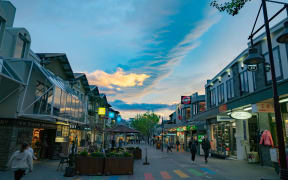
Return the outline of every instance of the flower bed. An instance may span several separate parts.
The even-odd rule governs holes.
[[[131,175],[133,174],[134,166],[134,162],[132,154],[127,152],[119,153],[112,152],[107,154],[106,153],[105,163],[104,174],[107,175]]]
[[[76,173],[82,175],[103,175],[104,169],[104,164],[105,160],[104,155],[103,153],[97,152],[92,153],[89,155],[85,151],[79,154],[76,158]]]

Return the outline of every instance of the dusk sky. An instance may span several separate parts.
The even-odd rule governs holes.
[[[109,101],[113,108],[119,110],[124,118],[134,117],[135,114],[151,110],[167,118],[175,108],[173,104],[180,102],[181,95],[190,95],[196,92],[203,94],[206,80],[212,78],[241,52],[247,47],[247,39],[253,24],[261,1],[253,0],[241,10],[239,15],[233,17],[223,13],[219,13],[213,8],[209,6],[210,0],[80,0],[11,0],[17,9],[14,27],[25,27],[30,33],[32,40],[32,50],[37,53],[66,53],[74,72],[85,72],[91,84],[97,85],[102,93],[106,93]],[[269,13],[270,15],[283,6],[268,4]],[[271,24],[273,24],[285,17],[284,13]],[[264,17],[260,16],[258,28]]]

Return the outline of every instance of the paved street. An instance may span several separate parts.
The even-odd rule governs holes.
[[[71,180],[69,179],[78,180],[151,180],[174,179],[172,180],[185,179],[196,179],[194,180],[207,179],[232,180],[238,179],[253,180],[264,178],[267,179],[279,179],[273,168],[267,167],[261,167],[260,165],[250,164],[244,161],[214,159],[210,159],[207,165],[203,162],[203,157],[196,157],[197,163],[193,165],[190,159],[189,153],[183,153],[176,152],[170,153],[162,152],[151,147],[142,145],[143,150],[147,147],[149,156],[150,165],[146,166],[142,165],[144,159],[135,161],[134,170],[134,175],[130,176],[76,176],[72,178],[63,177],[64,171],[56,171],[58,161],[54,161],[36,162],[34,171],[32,174],[28,174],[23,180],[39,180],[40,177],[43,180]],[[0,172],[0,179],[7,180],[13,179],[13,176],[12,172]]]

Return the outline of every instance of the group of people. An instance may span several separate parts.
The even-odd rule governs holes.
[[[205,162],[206,163],[208,163],[209,152],[211,148],[210,142],[207,137],[208,136],[205,136],[201,143],[202,148],[204,152]],[[193,138],[191,138],[189,142],[189,147],[191,154],[191,159],[193,163],[195,162],[195,158],[196,156],[198,143],[197,139]],[[172,151],[172,145],[169,140],[167,144],[166,143],[167,153]],[[181,145],[178,139],[176,142],[176,147],[178,152],[180,148],[180,146]]]
[[[211,148],[210,142],[207,137],[208,136],[205,136],[201,143],[203,151],[204,151],[205,163],[208,163],[209,152]],[[191,159],[194,164],[195,160],[195,159],[197,151],[198,141],[195,139],[190,139],[189,143],[189,147],[191,154]]]
[[[33,159],[36,159],[35,155],[34,157],[34,152],[30,144],[26,143],[22,143],[20,149],[20,150],[15,151],[8,162],[8,167],[13,169],[12,170],[14,171],[14,179],[16,180],[20,180],[26,173],[31,172],[32,172],[33,168]]]

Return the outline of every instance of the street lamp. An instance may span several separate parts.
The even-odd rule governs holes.
[[[246,65],[257,65],[261,63],[264,63],[265,61],[265,60],[258,52],[256,48],[252,47],[250,48],[249,49],[248,56],[244,59],[243,63]]]
[[[251,41],[251,45],[253,48],[253,36],[258,32],[265,26],[266,33],[268,50],[269,54],[269,58],[271,70],[272,85],[273,91],[273,96],[275,116],[277,133],[278,147],[279,151],[280,171],[280,179],[288,179],[288,173],[286,161],[285,144],[283,134],[283,123],[280,110],[279,97],[277,87],[277,81],[276,77],[274,61],[272,45],[270,29],[269,22],[282,12],[282,11],[286,9],[288,15],[288,4],[283,2],[279,2],[272,0],[261,0],[262,3],[258,12],[257,17],[252,30],[251,35],[248,37]],[[249,56],[245,59],[243,63],[250,65],[253,63],[258,64],[264,62],[264,58],[255,51],[249,50]],[[285,6],[275,14],[272,18],[268,19],[268,15],[267,10],[266,1],[268,2],[277,3]],[[288,42],[288,23],[285,21],[285,31],[277,38],[277,42],[284,43]],[[260,13],[261,8],[263,9],[264,23],[259,29],[253,32]]]

